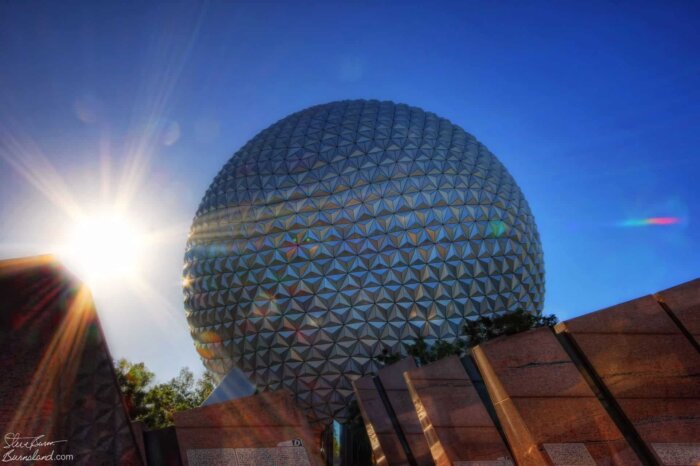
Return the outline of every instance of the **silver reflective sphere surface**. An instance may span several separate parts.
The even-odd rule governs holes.
[[[185,256],[184,287],[186,313],[196,346],[207,367],[222,377],[233,366],[239,367],[262,391],[287,387],[317,420],[343,419],[352,391],[351,380],[379,368],[375,358],[385,346],[397,350],[421,334],[429,342],[457,337],[466,318],[521,309],[540,313],[543,303],[544,279],[542,251],[534,219],[520,189],[497,158],[469,134],[447,120],[414,107],[379,101],[344,101],[311,107],[281,120],[254,137],[228,161],[207,190],[193,222]]]

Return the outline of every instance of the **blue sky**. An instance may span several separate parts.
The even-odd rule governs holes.
[[[149,283],[135,292],[120,282],[95,293],[113,356],[144,361],[165,379],[185,365],[201,370],[184,321],[180,287],[182,259],[189,224],[206,187],[227,159],[256,132],[292,112],[316,104],[346,98],[381,98],[411,104],[447,117],[486,144],[514,175],[534,211],[545,251],[546,281],[545,311],[567,319],[700,276],[699,206],[700,134],[696,127],[700,114],[700,4],[693,2],[298,2],[264,3],[14,2],[0,5],[0,258],[52,251],[70,221],[68,204],[97,210],[120,194],[130,199],[130,213],[146,230],[160,233],[143,267]],[[622,226],[627,220],[674,216],[679,222],[668,226]]]

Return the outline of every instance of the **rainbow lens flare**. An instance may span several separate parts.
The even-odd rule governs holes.
[[[633,227],[656,226],[667,226],[681,223],[681,219],[677,217],[648,217],[650,218],[638,219],[629,219],[621,222],[620,221],[618,225],[622,227]]]

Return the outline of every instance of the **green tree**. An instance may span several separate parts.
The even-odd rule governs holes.
[[[166,383],[157,384],[150,389],[145,398],[145,403],[146,413],[140,418],[145,424],[151,428],[163,428],[173,424],[173,413],[193,408],[198,406],[195,388],[194,376],[189,369],[183,368],[177,376]]]
[[[464,327],[464,332],[469,344],[469,348],[475,346],[481,343],[500,336],[513,334],[539,327],[555,325],[558,321],[556,315],[534,315],[528,312],[520,310],[491,318],[486,316],[482,316],[477,319],[468,321]]]
[[[180,411],[199,407],[215,387],[213,375],[207,370],[202,377],[196,381],[192,372],[187,368],[182,368],[177,376],[165,383],[153,384],[154,374],[146,368],[143,363],[133,364],[122,358],[115,365],[119,385],[126,401],[130,417],[135,420],[143,421],[146,426],[151,429],[163,428],[173,424],[173,413]]]
[[[438,340],[434,345],[428,345],[422,336],[415,339],[413,343],[405,346],[408,355],[413,356],[422,366],[453,354],[460,355],[467,349],[494,338],[505,335],[510,335],[538,327],[555,325],[558,321],[556,315],[534,315],[521,309],[494,317],[481,316],[476,319],[467,321],[463,328],[464,336],[453,341]],[[401,355],[384,348],[377,359],[385,365],[391,364],[401,359]]]
[[[454,354],[458,355],[462,354],[466,345],[462,339],[457,339],[453,342],[449,342],[444,340],[438,340],[435,344],[431,346],[426,343],[422,336],[417,338],[413,344],[407,346],[407,353],[417,359],[421,365],[424,365]]]
[[[216,386],[216,381],[215,381],[213,373],[206,369],[201,378],[196,382],[195,393],[195,398],[194,402],[196,406],[200,406],[209,396]]]
[[[127,410],[131,419],[137,419],[146,414],[145,399],[148,393],[149,387],[154,377],[154,373],[147,369],[144,363],[140,363],[134,364],[122,358],[115,363],[115,369],[117,380],[122,392],[125,402],[127,406]]]

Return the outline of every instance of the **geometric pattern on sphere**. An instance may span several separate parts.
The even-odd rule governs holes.
[[[192,336],[206,366],[221,378],[236,365],[262,390],[290,389],[315,421],[345,420],[347,403],[353,398],[351,380],[379,369],[376,357],[384,347],[398,351],[420,334],[430,343],[440,339],[451,340],[460,335],[465,319],[523,309],[536,314],[542,311],[544,290],[543,254],[534,218],[518,186],[499,160],[472,136],[448,120],[414,107],[383,101],[350,100],[319,105],[288,116],[256,135],[225,164],[206,192],[193,221],[185,253],[184,276],[184,303]]]

